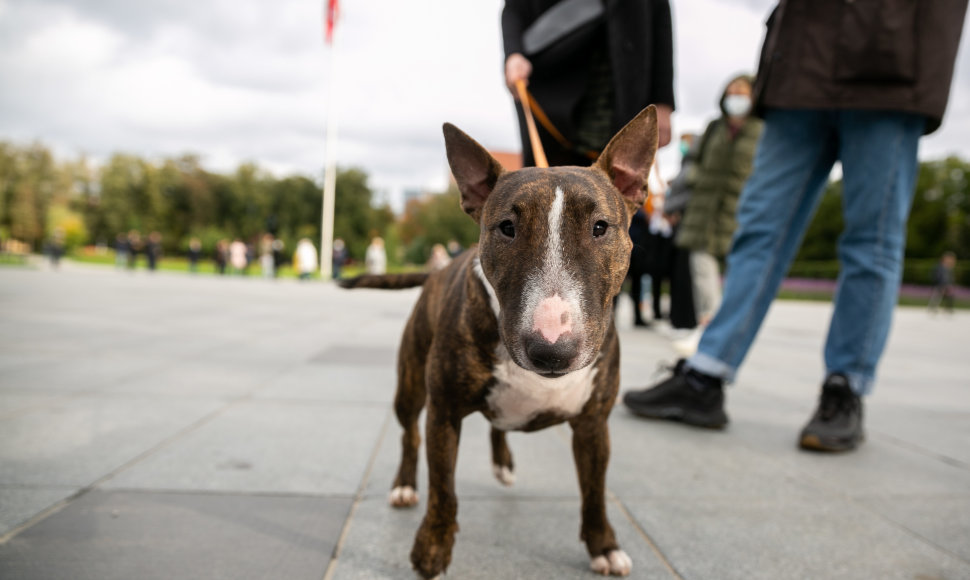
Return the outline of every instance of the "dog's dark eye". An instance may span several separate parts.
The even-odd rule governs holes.
[[[606,234],[608,228],[608,224],[604,221],[600,220],[595,223],[593,227],[593,237],[600,237]]]
[[[509,238],[515,238],[515,228],[513,223],[509,220],[505,220],[499,224],[499,229],[503,235]]]

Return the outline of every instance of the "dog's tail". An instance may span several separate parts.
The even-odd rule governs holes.
[[[370,275],[361,275],[353,278],[340,280],[338,283],[340,287],[349,289],[360,288],[391,289],[403,289],[422,286],[427,279],[429,275],[428,273],[406,273],[404,274]]]

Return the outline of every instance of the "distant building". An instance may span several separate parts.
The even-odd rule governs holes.
[[[514,152],[490,150],[489,152],[503,167],[507,171],[513,171],[523,168],[521,152]],[[449,183],[453,185],[456,183],[453,175],[449,171]]]
[[[518,152],[494,151],[488,151],[507,171],[514,171],[522,168],[522,154]]]
[[[405,207],[411,200],[418,200],[423,198],[427,196],[428,192],[422,189],[418,188],[408,188],[403,190],[403,202]]]

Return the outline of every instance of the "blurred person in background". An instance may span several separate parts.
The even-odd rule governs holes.
[[[349,259],[349,255],[344,242],[341,238],[334,239],[332,257],[332,273],[333,279],[340,279],[342,273],[342,269]]]
[[[189,268],[191,273],[196,273],[198,269],[198,265],[201,255],[202,246],[200,240],[196,237],[192,237],[189,242],[187,255],[189,262]]]
[[[225,276],[228,262],[229,250],[229,242],[225,239],[221,239],[217,241],[213,254],[213,260],[218,274]]]
[[[727,255],[737,223],[736,212],[741,190],[751,170],[756,147],[761,134],[763,124],[761,120],[751,115],[753,78],[747,75],[739,75],[729,81],[719,100],[720,116],[708,125],[698,146],[697,156],[686,178],[686,185],[691,193],[684,209],[675,241],[678,247],[688,250],[695,308],[698,325],[694,333],[674,342],[675,350],[684,357],[694,353],[703,330],[713,317],[721,302],[720,261]]]
[[[426,270],[433,272],[445,268],[450,264],[451,260],[444,245],[436,242],[432,247],[430,256],[426,264]]]
[[[955,253],[949,251],[944,253],[934,270],[933,275],[934,289],[929,301],[928,307],[931,312],[935,312],[941,304],[947,312],[952,313],[954,308],[954,301],[953,288],[955,281],[955,277],[954,272],[956,264],[956,257]]]
[[[455,239],[450,239],[447,243],[447,250],[449,257],[454,258],[461,254],[464,250],[461,244]]]
[[[128,259],[127,265],[129,270],[134,270],[136,266],[137,258],[138,253],[142,250],[142,242],[139,230],[133,229],[129,231],[127,238],[129,243],[127,245],[128,251],[127,255]]]
[[[648,264],[647,272],[651,280],[651,296],[653,320],[658,321],[664,318],[662,307],[663,282],[671,279],[673,247],[672,239],[673,229],[664,214],[664,208],[666,200],[664,195],[653,195],[646,235],[646,243],[650,250],[651,259]]]
[[[229,246],[228,250],[229,254],[229,263],[232,273],[240,275],[244,275],[248,265],[247,246],[237,237]]]
[[[117,269],[124,269],[128,264],[129,244],[127,235],[123,233],[118,233],[114,242],[115,256],[115,264]]]
[[[45,249],[50,261],[51,266],[54,270],[59,268],[60,262],[65,250],[65,234],[63,229],[58,226],[54,231],[47,243]]]
[[[366,251],[365,258],[365,268],[367,273],[377,275],[386,274],[387,260],[384,241],[381,237],[375,235],[372,239]]]
[[[161,240],[162,242],[161,234],[156,231],[152,231],[149,235],[145,244],[145,252],[148,269],[151,271],[155,271],[162,252]]]
[[[648,272],[648,265],[652,258],[652,253],[655,249],[647,240],[649,230],[648,215],[645,207],[639,207],[633,216],[629,230],[629,235],[634,245],[631,254],[627,277],[630,283],[630,297],[633,303],[633,326],[638,327],[648,327],[649,323],[643,318],[642,311],[643,288],[642,279]]]
[[[286,263],[285,248],[285,244],[281,238],[274,238],[272,245],[272,253],[274,268],[274,277],[278,277],[282,266]]]
[[[243,268],[243,275],[249,276],[249,268],[257,261],[258,253],[257,248],[259,237],[254,235],[249,241],[245,243],[245,265]]]
[[[307,238],[303,238],[298,242],[294,256],[294,266],[301,280],[308,280],[317,269],[317,250],[311,241]]]
[[[272,247],[274,239],[272,234],[267,233],[262,236],[259,247],[260,257],[260,266],[263,278],[275,278],[275,267]]]
[[[669,248],[670,309],[669,318],[671,327],[679,338],[686,336],[697,325],[693,295],[693,283],[690,271],[689,251],[679,248],[673,241],[677,234],[684,210],[690,197],[690,189],[687,183],[687,176],[695,169],[700,139],[694,133],[683,133],[679,141],[679,150],[682,156],[680,172],[670,184],[664,198],[663,210],[665,219],[672,229]]]

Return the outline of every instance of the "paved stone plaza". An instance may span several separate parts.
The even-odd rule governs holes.
[[[301,579],[412,579],[408,562],[411,540],[425,507],[396,512],[385,503],[398,454],[399,430],[391,410],[397,340],[417,292],[344,291],[323,283],[122,272],[66,265],[61,272],[0,267],[0,577],[4,580]],[[778,302],[727,402],[732,422],[726,432],[711,432],[637,419],[618,406],[611,419],[613,455],[608,478],[611,516],[622,546],[634,559],[633,579],[969,579],[970,573],[970,314],[932,317],[920,309],[900,309],[875,395],[867,403],[868,442],[858,452],[837,456],[800,452],[794,442],[813,409],[821,375],[820,351],[831,307],[824,303]],[[517,485],[505,489],[491,477],[485,421],[475,415],[465,421],[457,475],[460,530],[448,578],[470,579],[592,579],[579,533],[579,501],[567,426],[509,437],[517,468]],[[658,363],[674,359],[667,337],[631,327],[629,301],[624,298],[618,316],[623,352],[623,389],[651,383]]]

